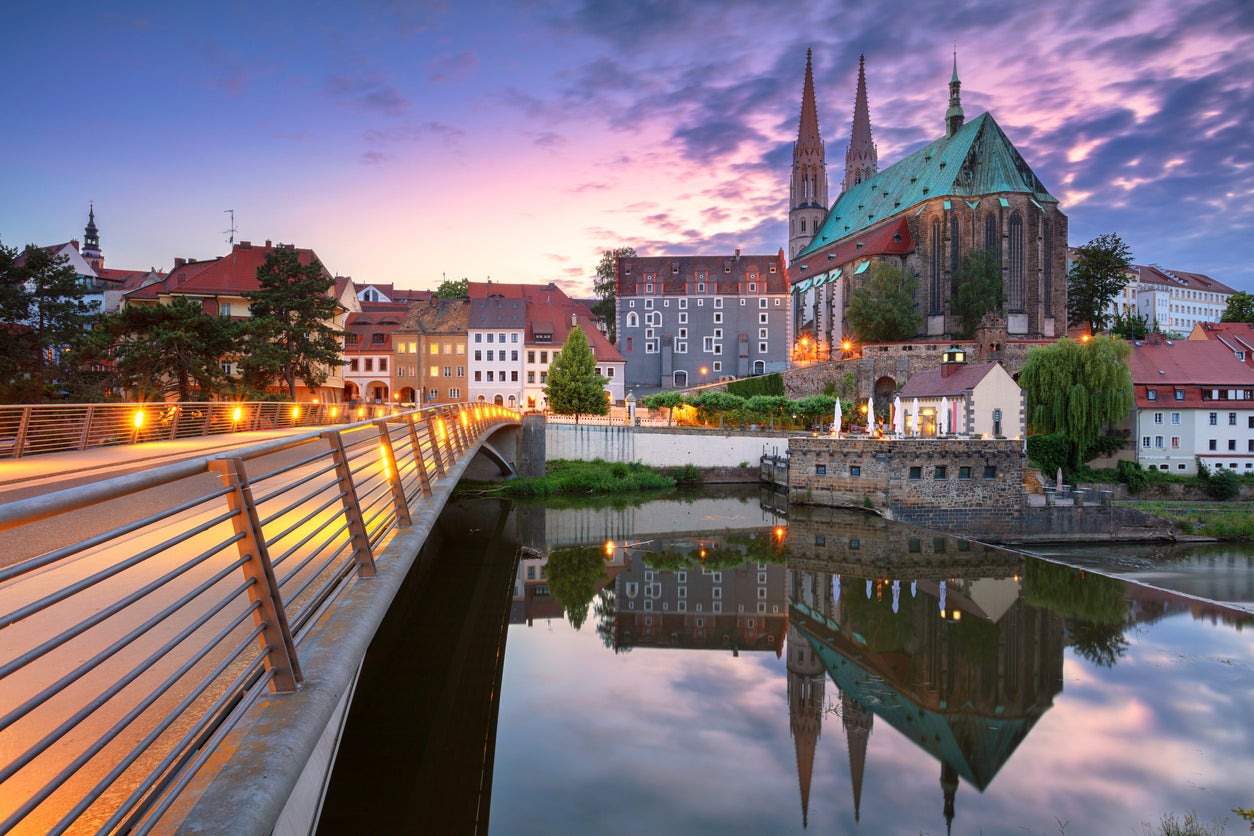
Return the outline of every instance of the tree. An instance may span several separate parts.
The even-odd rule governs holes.
[[[860,342],[869,343],[898,341],[912,338],[922,325],[922,316],[917,312],[915,298],[918,282],[914,277],[888,263],[876,262],[870,269],[868,278],[851,293],[846,315],[849,325]]]
[[[1122,340],[1098,335],[1085,343],[1064,339],[1052,345],[1030,349],[1020,373],[1019,382],[1026,395],[1029,433],[1063,433],[1069,445],[1068,463],[1073,470],[1086,460],[1089,452],[1108,428],[1124,422],[1135,403],[1130,370],[1126,363],[1132,349]]]
[[[712,411],[718,413],[719,419],[719,427],[722,428],[724,421],[724,416],[727,411],[743,409],[746,403],[744,398],[727,392],[717,391],[706,391],[691,400],[692,404],[707,413]]]
[[[463,278],[459,280],[444,280],[438,287],[435,292],[435,296],[439,298],[454,299],[463,299],[468,297],[468,286],[469,282],[468,278]]]
[[[1220,322],[1254,323],[1254,295],[1244,291],[1238,291],[1229,298],[1226,308],[1221,318]]]
[[[75,372],[70,351],[89,330],[97,311],[85,298],[89,290],[81,277],[75,273],[66,257],[33,245],[27,245],[20,255],[13,249],[0,246],[0,347],[0,398],[9,402],[40,402]]]
[[[608,336],[611,343],[616,343],[616,262],[618,257],[636,257],[636,250],[631,247],[622,247],[604,251],[596,270],[593,288],[598,300],[591,306],[591,311],[606,323],[608,330]]]
[[[342,364],[341,340],[345,333],[331,325],[339,305],[330,293],[335,281],[316,260],[307,265],[301,265],[297,251],[290,246],[272,249],[257,272],[259,290],[243,292],[250,305],[251,319],[248,324],[246,353],[240,362],[245,382],[262,391],[277,380],[285,384],[289,398],[295,399],[298,377],[312,390],[321,386],[328,376],[328,368]]]
[[[993,253],[987,250],[979,249],[970,251],[963,256],[953,279],[954,284],[951,307],[958,326],[956,337],[968,339],[974,337],[976,328],[984,315],[991,311],[999,311],[1003,303],[1003,284],[1000,265]]]
[[[198,302],[179,296],[169,305],[131,305],[104,317],[93,333],[83,357],[85,362],[97,362],[107,356],[112,356],[114,369],[108,380],[114,387],[130,390],[139,401],[159,400],[172,393],[181,401],[193,400],[193,387],[205,395],[219,394],[225,389],[228,377],[221,367],[222,358],[239,354],[241,329],[228,318],[207,314]]]
[[[586,619],[590,603],[597,592],[597,586],[605,581],[605,559],[599,547],[582,547],[551,552],[545,567],[551,593],[559,600],[565,610],[568,621],[577,632]]]
[[[1104,234],[1075,249],[1068,277],[1068,312],[1070,325],[1088,323],[1091,334],[1102,330],[1105,324],[1109,305],[1127,283],[1126,273],[1131,266],[1131,253],[1127,246],[1117,234]]]
[[[543,387],[550,410],[558,414],[574,414],[577,422],[580,415],[605,415],[609,410],[604,387],[609,380],[596,373],[594,356],[582,328],[577,326],[572,328],[565,344],[555,357],[549,369],[547,382]]]
[[[1128,314],[1116,313],[1111,324],[1111,335],[1127,340],[1138,340],[1146,338],[1150,330],[1147,318],[1129,312]]]
[[[673,391],[668,391],[646,396],[641,401],[650,411],[663,408],[668,409],[668,427],[672,425],[674,408],[681,406],[686,402],[683,393]]]

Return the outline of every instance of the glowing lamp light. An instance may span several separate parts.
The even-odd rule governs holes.
[[[299,406],[293,406],[291,414],[293,419],[299,418],[301,411]]]
[[[612,540],[607,540],[604,547],[606,558],[607,560],[612,558],[614,554],[616,546]]]
[[[357,411],[357,418],[363,418],[365,414],[365,407],[359,407]]]
[[[781,540],[784,538],[786,531],[784,527],[776,527],[774,530],[774,534],[777,540]]]
[[[439,438],[442,441],[447,440],[447,428],[443,419],[437,419],[437,430]]]
[[[708,374],[708,367],[703,366],[699,368],[699,373],[704,376]]]
[[[336,418],[338,415],[338,407],[332,406],[330,414],[332,418]]]
[[[137,430],[141,428],[145,419],[145,412],[141,409],[136,412],[133,419],[135,429]]]
[[[316,405],[319,404],[319,399],[315,396],[312,400],[312,404]]]
[[[842,342],[842,347],[844,351],[850,351],[852,348],[852,343],[849,339]]]
[[[236,424],[241,421],[243,415],[242,408],[237,406],[233,411],[233,420]]]
[[[467,414],[465,410],[461,410],[459,413],[460,421],[465,429],[468,425],[468,418]]]
[[[385,479],[391,479],[392,470],[389,459],[386,446],[380,445],[380,459],[382,466],[383,474]]]
[[[1082,336],[1081,340],[1083,343],[1087,343],[1091,340],[1091,336],[1090,334],[1086,334]]]

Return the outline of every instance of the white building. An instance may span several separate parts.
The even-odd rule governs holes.
[[[1145,318],[1151,329],[1157,328],[1159,332],[1184,337],[1199,323],[1219,321],[1234,290],[1206,275],[1162,268],[1157,265],[1133,265],[1127,274],[1128,282],[1118,295],[1112,299],[1106,310],[1108,317],[1133,314]]]

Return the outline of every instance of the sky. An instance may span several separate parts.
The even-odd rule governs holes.
[[[851,122],[859,54],[865,54],[871,119],[881,169],[942,134],[955,46],[967,119],[989,110],[1068,215],[1072,246],[1112,232],[1128,242],[1134,262],[1206,274],[1238,290],[1254,291],[1254,4],[1243,0],[1113,0],[1013,4],[983,0],[783,3],[770,0],[532,0],[456,3],[391,0],[109,4],[53,1],[7,8],[0,62],[0,95],[6,110],[0,142],[0,243],[18,247],[80,238],[93,202],[106,267],[168,270],[176,257],[206,259],[227,253],[232,209],[237,240],[285,242],[313,249],[332,272],[361,282],[434,289],[444,278],[557,283],[586,294],[602,251],[631,245],[641,254],[774,254],[787,243],[788,180],[807,51],[813,49],[817,100],[833,201],[838,192]]]

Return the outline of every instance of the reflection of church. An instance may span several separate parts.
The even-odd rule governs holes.
[[[806,560],[809,570],[789,567],[789,622],[787,648],[790,723],[795,745],[804,825],[808,816],[811,775],[823,717],[826,677],[830,676],[839,693],[839,712],[847,743],[855,820],[859,820],[867,750],[878,717],[941,763],[940,781],[947,827],[952,825],[959,778],[983,792],[1061,690],[1064,632],[1062,617],[1025,603],[1020,594],[1020,578],[1010,570],[995,577],[965,577],[952,566],[944,567],[945,577],[867,579],[844,571],[833,561],[828,571],[815,571],[815,560]]]

